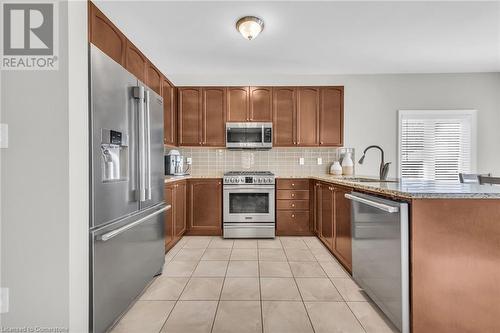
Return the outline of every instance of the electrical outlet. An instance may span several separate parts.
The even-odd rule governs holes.
[[[317,165],[322,165],[323,163],[322,164],[322,159],[323,158],[319,157],[317,159]]]
[[[191,157],[187,157],[186,160],[186,164],[188,165],[192,165],[192,158]]]
[[[302,157],[300,158],[299,159],[299,165],[304,165],[304,158]]]

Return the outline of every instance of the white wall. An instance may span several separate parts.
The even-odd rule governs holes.
[[[59,4],[59,69],[55,71],[3,71],[1,77],[1,103],[0,122],[9,124],[9,148],[1,150],[1,286],[10,289],[10,312],[1,315],[1,327],[55,327],[68,329],[70,325],[70,312],[75,310],[75,303],[78,302],[77,315],[72,317],[72,332],[87,332],[87,298],[88,270],[87,264],[88,202],[87,144],[88,120],[87,98],[86,1],[74,5],[72,15],[80,18],[68,26],[68,2],[61,0]],[[70,46],[79,56],[72,55],[72,62],[68,61]]]
[[[500,73],[478,73],[476,74],[401,74],[389,75],[297,76],[264,75],[220,77],[206,76],[202,77],[177,75],[176,85],[345,85],[345,146],[355,148],[358,157],[366,146],[373,144],[381,145],[386,153],[386,161],[392,161],[390,176],[397,176],[397,109],[478,109],[477,171],[500,175],[500,90]],[[368,153],[364,165],[357,165],[357,174],[374,175],[378,173],[379,155],[374,151]]]

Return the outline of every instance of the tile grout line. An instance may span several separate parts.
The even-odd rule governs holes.
[[[226,268],[225,274],[224,274],[222,286],[219,294],[219,298],[217,301],[216,312],[215,310],[214,317],[212,323],[210,332],[213,332],[214,327],[217,316],[218,311],[221,299],[222,292],[223,292],[226,279],[227,273],[229,267],[230,259],[233,251],[234,245],[234,241],[232,246],[231,249],[228,262]]]
[[[264,333],[264,328],[263,309],[263,303],[261,285],[261,281],[260,262],[260,251],[258,240],[257,241],[257,249],[258,269],[258,273],[259,293],[260,312],[261,316],[261,332]]]
[[[306,307],[305,306],[304,300],[296,279],[296,278],[292,271],[293,280],[299,293],[302,303],[303,307],[308,319],[312,329],[313,333],[315,332],[315,329],[313,324]],[[289,264],[289,259],[286,253],[286,251],[284,251],[287,259],[287,263]],[[301,240],[303,241],[302,238]],[[306,246],[307,248],[307,243]],[[291,270],[291,267],[290,268]]]
[[[174,310],[187,286],[191,280],[192,276],[194,272],[198,266],[201,260],[201,258],[205,252],[206,250],[206,248],[205,248],[200,259],[199,259],[197,264],[189,276],[187,281],[177,299],[174,304],[174,305],[169,313],[162,326],[159,332],[157,333],[161,333],[167,323],[167,322],[171,315]],[[183,249],[185,245],[189,242],[189,240],[185,242],[181,249]]]

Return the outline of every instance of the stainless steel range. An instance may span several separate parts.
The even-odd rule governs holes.
[[[223,182],[223,234],[224,238],[275,238],[275,175],[270,172],[249,172],[239,171],[224,173]]]

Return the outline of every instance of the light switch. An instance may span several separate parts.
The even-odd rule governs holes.
[[[187,157],[186,160],[186,164],[191,165],[192,163],[192,158],[191,157]]]
[[[304,158],[302,157],[300,158],[299,159],[299,165],[304,165]]]
[[[0,148],[8,148],[8,124],[0,124]]]
[[[317,165],[322,165],[322,159],[323,158],[319,157],[317,159]]]

